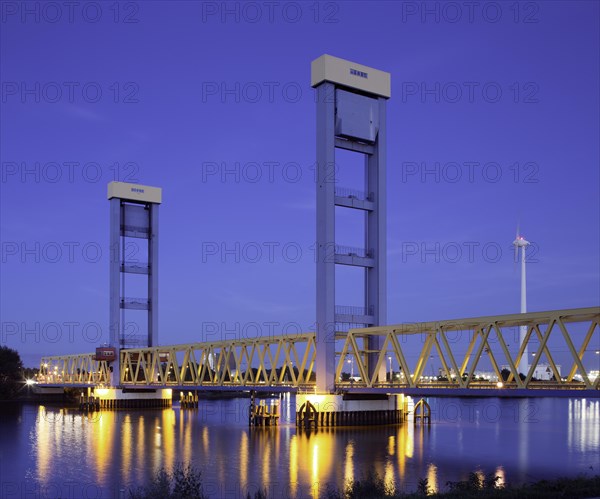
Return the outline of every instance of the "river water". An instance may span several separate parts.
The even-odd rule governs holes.
[[[360,479],[374,472],[396,490],[415,491],[419,478],[427,478],[430,489],[445,490],[447,481],[465,480],[470,472],[493,473],[503,482],[517,484],[559,476],[592,475],[600,473],[600,401],[596,399],[473,399],[431,398],[432,422],[429,426],[406,424],[371,428],[355,427],[301,431],[294,426],[295,397],[286,396],[282,401],[282,421],[279,427],[250,429],[247,423],[248,399],[201,400],[199,409],[180,409],[177,405],[169,409],[116,411],[82,414],[77,410],[58,407],[27,405],[2,410],[0,414],[0,497],[120,498],[129,496],[129,490],[144,484],[161,466],[170,469],[178,462],[189,463],[201,471],[204,492],[213,497],[240,497],[264,487],[272,497],[316,497],[329,486],[342,487],[347,480]]]

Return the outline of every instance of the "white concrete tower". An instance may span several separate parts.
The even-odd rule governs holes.
[[[356,63],[324,54],[311,63],[311,84],[317,91],[317,225],[316,305],[317,325],[316,368],[317,393],[329,393],[334,391],[336,366],[335,335],[337,331],[347,331],[348,327],[386,325],[386,316],[386,105],[391,93],[391,77],[389,73]],[[344,265],[362,269],[362,285],[364,289],[364,302],[351,305],[340,305],[335,302],[335,265]],[[337,244],[335,226],[336,208],[340,210],[353,210],[364,215],[364,248],[351,248]],[[342,187],[337,184],[335,154],[338,148],[362,156],[364,179],[363,185]],[[379,338],[373,337],[368,340],[365,356],[369,376],[373,375],[377,362],[377,353],[381,347]],[[384,380],[386,375],[384,364],[378,376]]]

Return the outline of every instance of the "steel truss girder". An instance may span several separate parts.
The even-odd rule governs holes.
[[[584,355],[594,335],[600,335],[600,307],[586,308],[474,318],[458,320],[352,329],[347,333],[336,333],[336,340],[344,343],[336,361],[336,390],[349,389],[348,383],[340,382],[347,360],[354,362],[360,379],[350,385],[356,388],[490,388],[485,383],[472,378],[482,356],[487,355],[496,373],[500,377],[499,359],[507,364],[510,372],[504,388],[535,389],[554,388],[600,390],[600,375],[593,382],[584,364]],[[313,387],[317,345],[314,332],[291,336],[279,336],[120,350],[120,386],[231,386],[235,387],[276,386],[295,388]],[[93,353],[46,357],[41,358],[39,383],[49,385],[108,385],[111,381],[109,362],[96,360]],[[573,361],[562,380],[549,343],[551,335],[563,337]],[[440,360],[442,371],[448,379],[435,385],[420,380],[434,347]],[[539,342],[538,352],[523,381],[518,374],[519,360],[533,334]],[[510,353],[504,328],[527,326],[527,334],[515,357]],[[386,361],[391,355],[405,376],[403,380],[383,382],[376,375]],[[557,381],[544,383],[531,380],[543,353],[547,358]],[[576,342],[568,326],[589,323],[586,334],[578,334]],[[468,341],[458,342],[451,337],[452,333],[466,330],[472,333]],[[373,351],[368,349],[369,337],[380,337],[381,348]],[[367,358],[370,353],[376,357],[376,368],[369,374]],[[415,349],[419,353],[413,368],[408,360]],[[492,332],[496,337],[499,351],[493,352]],[[573,381],[576,374],[581,376],[582,382]]]
[[[101,360],[95,360],[95,355],[92,353],[71,355],[42,357],[40,364],[40,373],[38,377],[39,384],[62,385],[106,385],[110,384],[110,372],[108,362]]]
[[[188,344],[159,347],[121,350],[121,385],[148,386],[238,386],[242,387],[263,386],[281,386],[298,387],[315,383],[311,380],[315,359],[315,333],[309,333],[300,335]]]
[[[600,329],[600,307],[570,309],[424,323],[405,324],[355,329],[349,331],[342,347],[336,371],[336,379],[340,380],[345,362],[353,362],[357,367],[361,380],[352,382],[351,387],[378,388],[388,387],[425,388],[489,388],[490,384],[473,379],[474,374],[482,357],[487,355],[497,378],[501,379],[500,360],[507,364],[510,372],[508,379],[503,383],[502,388],[536,389],[555,388],[596,390],[600,388],[600,375],[592,381],[583,363],[583,358],[595,331]],[[404,375],[403,380],[397,381],[391,379],[382,383],[376,375],[368,376],[364,359],[369,350],[359,348],[359,341],[366,345],[369,337],[378,336],[384,340],[377,357],[376,372],[384,364],[387,356],[392,356]],[[548,343],[551,335],[558,336],[559,329],[573,360],[573,364],[566,379],[562,378]],[[441,382],[422,381],[421,377],[434,347],[439,357],[442,371],[448,379]],[[520,360],[534,332],[540,343],[538,352],[523,380],[519,377],[518,368]],[[512,328],[526,325],[528,332],[514,359],[502,328]],[[540,382],[532,379],[542,354],[546,355],[556,381],[550,382]],[[579,334],[576,342],[568,330],[567,324],[590,323],[582,342]],[[447,333],[469,330],[472,335],[468,341],[452,345]],[[417,359],[412,368],[407,361],[407,351],[418,351]],[[572,382],[578,372],[584,382]],[[494,352],[492,333],[499,346]],[[466,350],[460,359],[459,351],[466,346]],[[339,383],[339,388],[347,387],[349,383]],[[403,347],[411,339],[413,345]],[[575,342],[581,344],[577,351]]]

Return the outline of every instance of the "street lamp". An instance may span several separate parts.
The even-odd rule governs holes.
[[[353,370],[353,358],[348,359],[347,361],[351,366],[351,372],[350,377],[352,378],[354,377]]]
[[[389,378],[391,382],[392,380],[392,359],[391,355],[388,356],[389,366]]]

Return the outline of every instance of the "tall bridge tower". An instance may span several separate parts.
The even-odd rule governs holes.
[[[391,94],[391,79],[388,73],[326,54],[311,62],[311,84],[317,92],[317,205],[317,348],[316,361],[317,391],[323,393],[331,392],[335,383],[335,331],[347,329],[351,324],[360,327],[385,325],[386,321],[386,103]],[[364,215],[364,249],[358,252],[345,250],[335,243],[335,213],[336,207],[362,211]],[[335,306],[335,273],[336,265],[349,265],[364,269],[364,302],[358,306]],[[336,185],[335,149],[344,149],[364,156],[364,190],[349,190]],[[368,370],[372,372],[376,363],[376,354],[370,352],[367,356]],[[379,351],[379,338],[372,338],[367,350]]]
[[[110,259],[109,280],[110,294],[109,303],[110,345],[116,349],[116,360],[113,364],[113,385],[119,385],[120,348],[133,347],[156,346],[158,342],[158,218],[159,206],[162,200],[162,189],[153,187],[121,182],[109,182],[108,187],[108,198],[110,205]],[[126,320],[126,310],[145,311],[147,316],[146,327],[143,327],[144,320],[132,321]],[[134,295],[128,295],[130,287]]]

